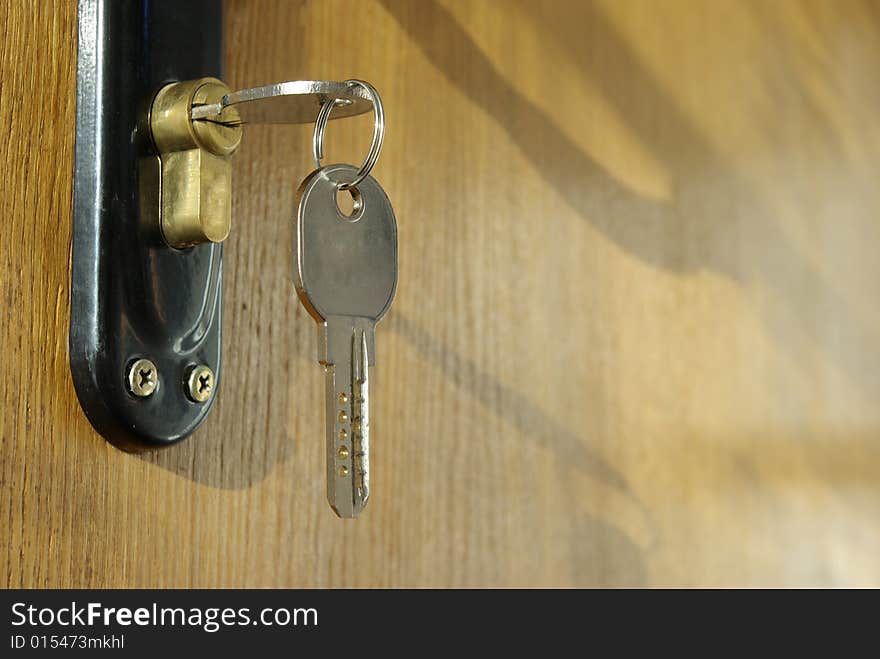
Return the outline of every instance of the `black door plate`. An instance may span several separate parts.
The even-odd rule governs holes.
[[[222,1],[208,0],[80,0],[79,11],[74,219],[71,274],[70,363],[77,394],[90,423],[109,441],[127,451],[169,446],[190,434],[205,420],[221,380],[222,245],[204,245],[182,251],[166,247],[158,236],[156,215],[159,165],[147,128],[149,106],[156,92],[168,82],[212,76],[222,79],[223,37]],[[159,384],[152,396],[137,398],[126,386],[126,369],[137,358],[149,358],[157,367]],[[185,372],[195,364],[207,364],[215,373],[214,395],[204,404],[192,402],[184,391]]]

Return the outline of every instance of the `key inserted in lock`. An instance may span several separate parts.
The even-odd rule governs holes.
[[[228,125],[207,121],[191,121],[192,107],[218,102],[229,90],[223,83],[213,78],[204,78],[167,85],[159,91],[152,105],[150,123],[153,140],[160,157],[159,219],[162,236],[171,247],[183,248],[207,242],[222,242],[228,236],[231,222],[231,156],[240,144],[242,129],[237,125]]]
[[[219,80],[210,77],[168,84],[160,90],[153,101],[150,116],[150,127],[155,147],[160,157],[159,220],[161,234],[168,245],[179,249],[209,242],[222,242],[228,235],[231,224],[231,158],[241,142],[242,125],[256,123],[284,124],[314,122],[325,102],[336,101],[336,119],[369,111],[372,106],[369,94],[363,87],[343,82],[321,81],[292,81],[232,92]]]
[[[222,386],[223,241],[230,229],[232,159],[248,123],[294,123],[316,121],[322,106],[335,108],[334,118],[369,111],[374,101],[366,87],[350,82],[290,82],[233,92],[223,83],[223,3],[218,0],[120,2],[78,0],[76,115],[76,154],[71,269],[69,357],[72,377],[83,410],[94,427],[113,444],[128,451],[169,446],[187,437],[204,421]]]

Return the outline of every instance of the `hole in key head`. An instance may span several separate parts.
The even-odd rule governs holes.
[[[336,203],[338,211],[344,218],[353,220],[358,218],[363,205],[361,194],[355,186],[347,189],[336,189]]]

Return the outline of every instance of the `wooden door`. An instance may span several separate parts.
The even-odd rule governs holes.
[[[357,586],[880,585],[880,195],[876,181],[880,160],[880,10],[871,2],[460,0],[228,1],[227,6],[227,82],[234,88],[290,79],[367,79],[382,92],[388,115],[387,141],[376,172],[396,207],[400,229],[400,283],[396,304],[379,329],[374,384],[373,498],[358,521],[337,520],[324,502],[320,367],[315,362],[315,325],[297,303],[290,277],[291,216],[296,185],[310,170],[309,127],[249,127],[235,163],[233,230],[227,249],[224,384],[208,422],[187,442],[158,454],[127,455],[93,432],[77,403],[69,373],[67,347],[73,162],[76,10],[74,1],[13,2],[0,3],[0,114],[3,175],[0,179],[0,355],[0,571],[6,586]],[[330,160],[358,162],[369,139],[369,118],[331,123],[327,147]]]

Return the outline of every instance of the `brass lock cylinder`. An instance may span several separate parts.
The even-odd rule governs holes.
[[[192,107],[217,103],[231,90],[219,80],[212,77],[168,84],[158,92],[151,107],[150,122],[152,137],[161,161],[159,208],[161,233],[168,244],[176,248],[184,248],[208,242],[222,242],[229,234],[231,222],[231,156],[240,144],[242,132],[234,107],[224,113],[224,123],[190,119]]]

